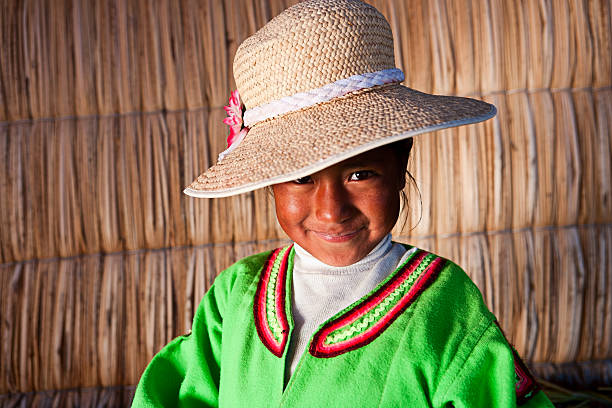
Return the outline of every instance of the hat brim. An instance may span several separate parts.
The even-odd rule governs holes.
[[[354,156],[375,148],[423,133],[468,124],[480,122],[495,116],[496,108],[491,104],[469,98],[426,94],[398,84],[393,84],[350,95],[281,116],[255,125],[240,144],[220,161],[199,176],[184,192],[190,196],[204,198],[226,197],[251,191],[274,184],[285,182],[309,175]]]

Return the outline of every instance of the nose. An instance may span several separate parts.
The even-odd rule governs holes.
[[[326,181],[318,184],[315,191],[314,200],[315,215],[319,221],[330,223],[342,223],[350,218],[354,210],[349,193],[345,189],[342,182],[336,181]]]

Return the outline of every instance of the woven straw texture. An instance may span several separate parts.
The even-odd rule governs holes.
[[[230,90],[235,89],[231,73],[233,57],[239,44],[293,1],[181,0],[102,2],[62,1],[33,3],[4,0],[0,17],[0,405],[68,405],[99,406],[124,404],[147,362],[165,342],[188,330],[194,309],[217,272],[242,256],[287,243],[274,218],[274,207],[265,190],[217,200],[191,199],[180,192],[224,150],[228,129],[222,122]],[[407,219],[393,230],[396,238],[455,259],[471,275],[514,344],[541,377],[571,384],[612,384],[612,38],[610,1],[378,0],[372,4],[388,18],[395,41],[395,65],[406,73],[405,85],[424,92],[474,97],[497,105],[499,115],[487,122],[417,137],[409,167],[417,181],[421,195],[410,185]]]
[[[236,84],[246,107],[251,108],[287,96],[317,88],[349,76],[395,68],[392,36],[390,27],[384,17],[373,7],[364,8],[357,3],[346,0],[325,0],[316,2],[306,1],[285,11],[251,37],[244,41],[237,50],[233,65]]]

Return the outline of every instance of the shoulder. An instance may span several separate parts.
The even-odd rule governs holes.
[[[419,307],[426,313],[430,315],[434,314],[440,318],[461,319],[478,319],[484,315],[489,323],[495,319],[494,315],[489,311],[484,301],[480,290],[461,267],[452,261],[436,254],[419,248],[403,245],[413,253],[412,257],[419,256],[422,264],[426,264],[423,269],[434,264],[438,265],[437,269],[429,279],[426,289],[421,292],[418,299]]]
[[[449,260],[423,250],[428,256],[428,260],[436,259],[442,266],[436,276],[415,302],[414,307],[414,322],[419,328],[413,331],[417,341],[427,338],[426,345],[422,346],[422,355],[433,355],[437,363],[440,377],[436,388],[440,390],[439,396],[449,397],[454,391],[456,398],[469,398],[461,393],[468,392],[479,384],[490,391],[495,390],[497,400],[504,399],[514,407],[515,401],[523,403],[534,397],[533,401],[547,401],[546,397],[537,391],[537,384],[516,352],[509,343],[501,330],[494,314],[489,311],[479,289],[461,267]],[[485,385],[492,378],[496,380],[489,386]],[[464,406],[479,406],[469,403]],[[549,402],[543,406],[550,406]]]
[[[423,342],[423,338],[427,338],[426,344],[422,345],[428,355],[432,356],[439,362],[441,369],[451,363],[458,353],[468,352],[495,320],[495,316],[489,311],[478,288],[472,281],[463,269],[453,262],[445,258],[424,250],[414,249],[414,256],[419,255],[430,265],[436,264],[439,268],[428,276],[423,273],[414,285],[418,285],[422,279],[429,279],[424,283],[425,288],[421,290],[410,309],[409,319],[410,323],[408,328],[410,332],[409,336],[411,347],[416,347],[415,343]]]
[[[421,301],[426,314],[438,316],[440,322],[454,329],[453,333],[457,336],[456,341],[464,341],[471,337],[475,340],[479,338],[496,318],[489,310],[483,298],[481,291],[462,268],[451,260],[435,255],[444,261],[444,266],[436,278],[431,284],[429,290],[423,293]]]
[[[440,258],[445,260],[445,266],[440,272],[438,278],[431,284],[431,290],[425,297],[432,303],[431,306],[437,309],[441,312],[447,309],[454,312],[456,318],[462,316],[466,319],[478,318],[480,316],[484,316],[488,322],[495,320],[495,316],[490,312],[484,301],[481,291],[462,268],[451,260]]]

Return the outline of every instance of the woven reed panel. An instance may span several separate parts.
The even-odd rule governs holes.
[[[36,3],[3,0],[0,17],[0,263],[0,405],[49,403],[93,405],[125,400],[147,361],[164,343],[188,329],[195,306],[214,277],[225,266],[250,253],[283,244],[285,237],[275,221],[273,204],[265,190],[219,200],[197,200],[180,193],[225,147],[224,105],[233,86],[230,61],[239,43],[294,1],[166,1],[88,2],[81,0]],[[388,17],[395,36],[397,64],[406,72],[406,84],[422,91],[479,97],[498,106],[499,116],[485,123],[417,137],[409,168],[419,185],[407,187],[410,198],[405,221],[393,231],[396,238],[453,258],[469,272],[515,345],[541,376],[563,381],[612,384],[612,37],[610,0],[577,1],[421,0],[371,2]],[[36,390],[41,393],[6,396]]]

